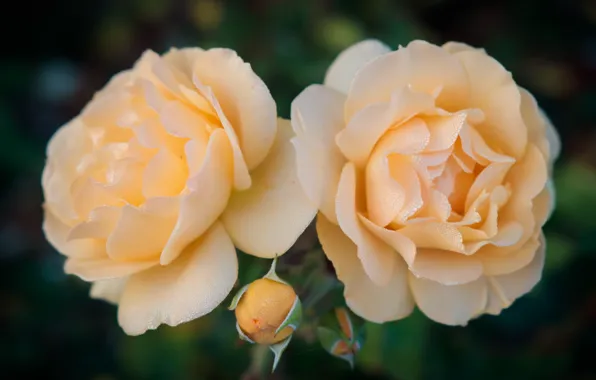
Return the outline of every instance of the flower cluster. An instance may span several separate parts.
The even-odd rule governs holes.
[[[164,324],[174,326],[208,314],[230,294],[239,276],[236,250],[270,260],[286,253],[316,216],[316,228],[322,247],[344,287],[345,304],[359,317],[378,323],[405,318],[416,306],[431,319],[447,325],[462,325],[484,313],[497,314],[531,289],[541,278],[545,247],[542,228],[554,208],[554,191],[550,176],[561,146],[554,128],[529,92],[518,86],[509,72],[483,50],[453,42],[440,46],[417,40],[394,51],[378,41],[367,39],[342,52],[328,70],[323,84],[306,87],[292,103],[290,120],[277,118],[275,103],[266,85],[234,51],[227,49],[174,48],[161,56],[148,50],[132,68],[116,75],[74,119],[58,130],[49,143],[42,181],[45,215],[43,228],[49,242],[66,257],[65,271],[91,283],[91,296],[118,304],[118,322],[127,334],[138,335]],[[278,358],[301,321],[300,301],[293,288],[275,274],[275,259],[270,274],[242,288],[232,302],[242,339],[271,346]],[[326,350],[351,362],[361,343],[346,324],[351,314],[340,308],[336,312],[342,328],[323,332]]]

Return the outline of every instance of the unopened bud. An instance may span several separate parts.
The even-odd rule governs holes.
[[[347,361],[353,367],[356,353],[361,349],[364,339],[362,322],[345,308],[341,307],[335,309],[323,318],[317,330],[319,340],[324,349],[332,355]]]
[[[292,286],[279,278],[275,272],[276,259],[274,260],[270,270],[264,277],[245,286],[235,295],[229,310],[234,310],[237,322],[237,329],[241,339],[254,343],[268,345],[275,355],[274,369],[279,359],[289,342],[293,333],[297,329],[302,317],[301,303]]]

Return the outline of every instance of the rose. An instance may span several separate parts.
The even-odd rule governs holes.
[[[174,326],[211,312],[228,294],[237,279],[237,259],[234,246],[256,256],[269,258],[285,253],[314,217],[315,211],[297,183],[289,122],[276,119],[275,104],[265,84],[235,52],[225,49],[193,49],[169,50],[163,57],[148,50],[132,68],[117,75],[98,93],[78,116],[57,131],[48,145],[47,162],[42,179],[45,201],[44,230],[49,241],[66,257],[65,271],[93,283],[91,296],[119,303],[118,319],[125,332],[135,336],[164,323]]]
[[[324,250],[345,286],[344,295],[351,309],[364,318],[377,322],[397,320],[410,314],[415,304],[431,319],[448,325],[464,325],[471,319],[484,313],[497,314],[534,286],[541,276],[545,247],[541,229],[552,209],[554,193],[549,183],[550,168],[560,149],[556,133],[529,93],[516,85],[510,73],[484,51],[459,43],[449,43],[441,47],[422,41],[415,41],[393,52],[380,42],[370,40],[356,44],[340,54],[327,73],[324,85],[313,85],[305,89],[292,103],[292,124],[297,136],[292,141],[297,153],[298,177],[309,199],[318,206],[317,231]]]

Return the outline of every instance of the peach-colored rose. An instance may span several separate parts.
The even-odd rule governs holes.
[[[297,136],[292,141],[297,153],[298,175],[307,195],[320,209],[317,227],[322,246],[345,286],[345,298],[353,311],[370,321],[381,322],[400,319],[410,314],[415,304],[431,319],[448,325],[464,325],[471,319],[484,313],[497,314],[534,286],[541,276],[545,249],[541,229],[552,209],[554,195],[549,182],[550,166],[560,150],[556,133],[529,93],[516,85],[510,73],[484,51],[459,43],[449,43],[441,47],[422,41],[415,41],[395,52],[377,41],[369,40],[354,45],[339,55],[327,72],[324,85],[311,85],[294,100],[292,107],[292,124]]]
[[[275,104],[266,86],[247,64],[230,49],[173,49],[163,56],[148,50],[132,69],[118,74],[93,98],[80,115],[59,130],[49,143],[43,179],[45,202],[44,230],[50,242],[66,257],[65,271],[93,283],[91,296],[119,303],[118,320],[127,334],[136,335],[165,323],[173,326],[207,314],[226,297],[236,281],[238,267],[235,247],[256,256],[268,258],[285,253],[310,222],[316,213],[297,182],[293,150],[289,142],[293,134],[288,121],[277,119]]]

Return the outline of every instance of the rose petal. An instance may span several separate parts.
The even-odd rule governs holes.
[[[411,273],[418,278],[422,278],[434,281],[440,284],[449,286],[465,284],[477,280],[482,274],[482,262],[473,256],[468,256],[453,252],[436,249],[419,249],[416,254],[416,258],[410,268]]]
[[[541,245],[538,236],[528,240],[524,245],[519,248],[514,247],[500,248],[492,246],[487,246],[478,251],[476,255],[482,262],[484,269],[484,273],[489,276],[505,275],[519,270],[527,265],[532,261]]]
[[[405,192],[401,185],[391,177],[387,157],[374,155],[369,162],[366,168],[365,175],[367,207],[368,215],[372,222],[383,227],[387,226],[391,221],[395,219],[405,203]]]
[[[244,155],[240,146],[238,135],[234,127],[227,118],[213,91],[210,87],[203,85],[196,76],[193,80],[196,87],[200,90],[201,94],[207,98],[216,111],[220,122],[227,136],[232,148],[234,163],[233,167],[234,173],[234,188],[238,190],[243,190],[248,189],[251,185],[251,178],[249,173],[249,169],[245,160]]]
[[[117,224],[123,208],[111,206],[101,206],[93,210],[92,210],[87,221],[78,224],[71,229],[67,236],[67,240],[91,238],[100,239],[107,239]]]
[[[467,44],[459,42],[457,42],[451,41],[446,43],[441,47],[450,53],[452,54],[455,53],[463,51],[468,51],[472,50],[472,51],[476,50],[484,52],[484,49],[475,48]]]
[[[417,248],[413,241],[400,232],[380,227],[360,214],[358,216],[360,220],[368,230],[391,247],[400,254],[408,266],[412,265],[416,256]]]
[[[430,140],[425,149],[430,152],[440,151],[452,147],[459,135],[459,133],[465,121],[466,117],[465,113],[457,113],[447,116],[437,116],[424,118],[430,134]]]
[[[152,198],[144,206],[139,208],[126,204],[122,209],[120,218],[108,238],[107,243],[107,252],[109,257],[116,260],[132,260],[153,258],[159,256],[170,237],[178,216],[178,198]]]
[[[509,274],[487,277],[489,286],[489,294],[488,303],[485,312],[490,314],[497,315],[505,308],[509,307],[514,300],[531,291],[534,286],[540,281],[544,264],[546,246],[544,237],[541,235],[539,242],[540,246],[530,263],[519,270]]]
[[[468,210],[473,202],[480,196],[481,192],[486,192],[490,193],[496,187],[500,185],[504,182],[509,182],[505,179],[508,174],[509,169],[512,167],[512,163],[491,163],[489,166],[485,167],[475,179],[468,192],[465,204],[465,209]]]
[[[410,85],[413,91],[425,93],[431,95],[440,87],[441,91],[436,101],[439,106],[447,110],[460,109],[467,105],[468,97],[468,80],[465,71],[460,62],[443,49],[439,47],[423,41],[412,41],[405,47],[379,57],[370,62],[358,72],[351,85],[346,105],[346,120],[351,119],[354,114],[369,104],[389,101],[391,94],[396,90]]]
[[[244,158],[249,169],[254,169],[265,159],[275,139],[277,125],[276,118],[276,105],[267,87],[259,77],[255,74],[250,65],[242,60],[233,50],[217,48],[197,53],[193,68],[193,77],[212,89],[218,102],[238,137],[239,144]]]
[[[412,240],[418,248],[427,248],[458,252],[463,252],[464,249],[462,236],[456,226],[450,223],[430,222],[422,223],[409,224],[398,230],[402,234]]]
[[[237,247],[247,253],[260,257],[271,258],[284,253],[291,247],[313,219],[317,211],[306,196],[297,178],[297,170],[295,164],[295,154],[290,143],[293,134],[289,121],[280,119],[277,137],[268,156],[252,174],[253,183],[250,189],[240,192],[233,193],[221,219],[227,231]]]
[[[160,261],[162,265],[168,264],[175,259],[186,246],[201,236],[221,214],[227,205],[231,191],[233,176],[233,152],[226,134],[222,129],[216,129],[211,135],[204,160],[201,168],[195,177],[189,179],[188,187],[190,191],[181,197],[179,216],[171,236],[162,252]]]
[[[400,258],[394,261],[390,279],[386,285],[380,286],[374,283],[365,272],[358,257],[357,248],[349,238],[344,234],[340,228],[327,220],[322,214],[317,217],[317,232],[325,254],[332,262],[338,277],[345,285],[344,294],[347,304],[355,313],[368,320],[378,323],[396,320],[406,317],[412,312],[414,305],[407,283],[407,269]]]
[[[339,225],[344,232],[358,247],[357,254],[366,273],[374,283],[380,286],[384,286],[391,280],[394,263],[397,259],[397,254],[392,248],[373,235],[361,225],[357,215],[356,204],[356,173],[353,163],[347,163],[344,167],[340,180],[336,200],[336,207],[337,217]]]
[[[558,157],[560,153],[561,147],[560,139],[556,130],[544,112],[538,106],[534,97],[526,90],[520,87],[521,101],[521,112],[528,129],[528,141],[535,143],[548,162],[550,167]]]
[[[95,258],[105,256],[105,240],[97,239],[88,239],[67,240],[71,227],[65,224],[56,217],[51,211],[45,208],[42,229],[49,242],[62,254],[69,257],[86,258]]]
[[[474,281],[461,285],[446,286],[430,280],[417,278],[410,273],[409,282],[415,301],[420,310],[431,319],[437,322],[448,325],[467,325],[468,321],[473,318],[482,313],[487,303],[487,288],[486,279],[482,277]]]
[[[470,87],[470,100],[469,107],[482,109],[485,114],[485,122],[476,125],[476,129],[483,136],[490,146],[501,148],[506,155],[517,158],[521,157],[528,140],[527,128],[522,118],[520,110],[521,95],[511,75],[498,61],[479,50],[467,50],[453,54],[465,68],[469,79]]]
[[[232,288],[237,278],[238,266],[235,248],[221,224],[215,223],[201,239],[188,246],[180,257],[170,265],[157,267],[131,276],[128,281],[121,297],[118,312],[118,321],[128,335],[139,335],[150,329],[155,329],[161,324],[175,326],[189,321],[209,313],[224,300]]]
[[[538,149],[534,144],[529,144],[525,155],[520,162],[513,166],[505,179],[506,182],[510,182],[512,186],[512,197],[516,199],[525,200],[533,199],[545,188],[548,177],[548,173],[546,163],[544,158]]]
[[[391,51],[389,47],[377,40],[369,39],[360,42],[351,46],[339,54],[332,64],[329,67],[326,73],[324,83],[325,85],[343,93],[348,93],[351,83],[357,72],[369,62],[375,58]]]
[[[174,196],[180,194],[185,185],[188,174],[188,169],[181,157],[174,154],[167,149],[161,149],[148,163],[143,175],[143,183],[142,188],[144,197],[147,198],[163,196]]]
[[[96,299],[100,299],[104,300],[113,304],[118,304],[127,281],[128,277],[97,281],[92,284],[90,291],[90,297]]]
[[[399,87],[387,96],[386,102],[382,102],[367,104],[352,115],[345,117],[349,122],[344,130],[337,135],[336,142],[343,154],[351,161],[355,162],[358,167],[362,167],[366,164],[368,157],[379,140],[393,125],[399,125],[417,114],[434,109],[434,98],[427,94],[415,92],[408,87]],[[424,129],[418,125],[411,125],[411,132],[417,132],[399,145],[396,149],[419,149],[421,133],[428,132],[425,125]],[[407,132],[394,132],[404,136]],[[424,147],[429,142],[423,139]],[[420,120],[411,123],[422,124]]]
[[[140,272],[157,265],[160,262],[156,259],[129,261],[119,261],[106,257],[81,258],[75,257],[70,257],[66,260],[64,268],[66,274],[73,274],[79,277],[85,281],[92,282],[101,280],[114,279],[128,276]]]
[[[296,152],[297,172],[298,178],[307,196],[315,206],[319,208],[330,221],[336,222],[335,209],[335,196],[340,175],[345,160],[335,143],[335,135],[344,128],[343,115],[343,104],[346,97],[331,89],[321,86],[313,85],[306,88],[292,103],[292,124],[296,137],[291,140]]]

